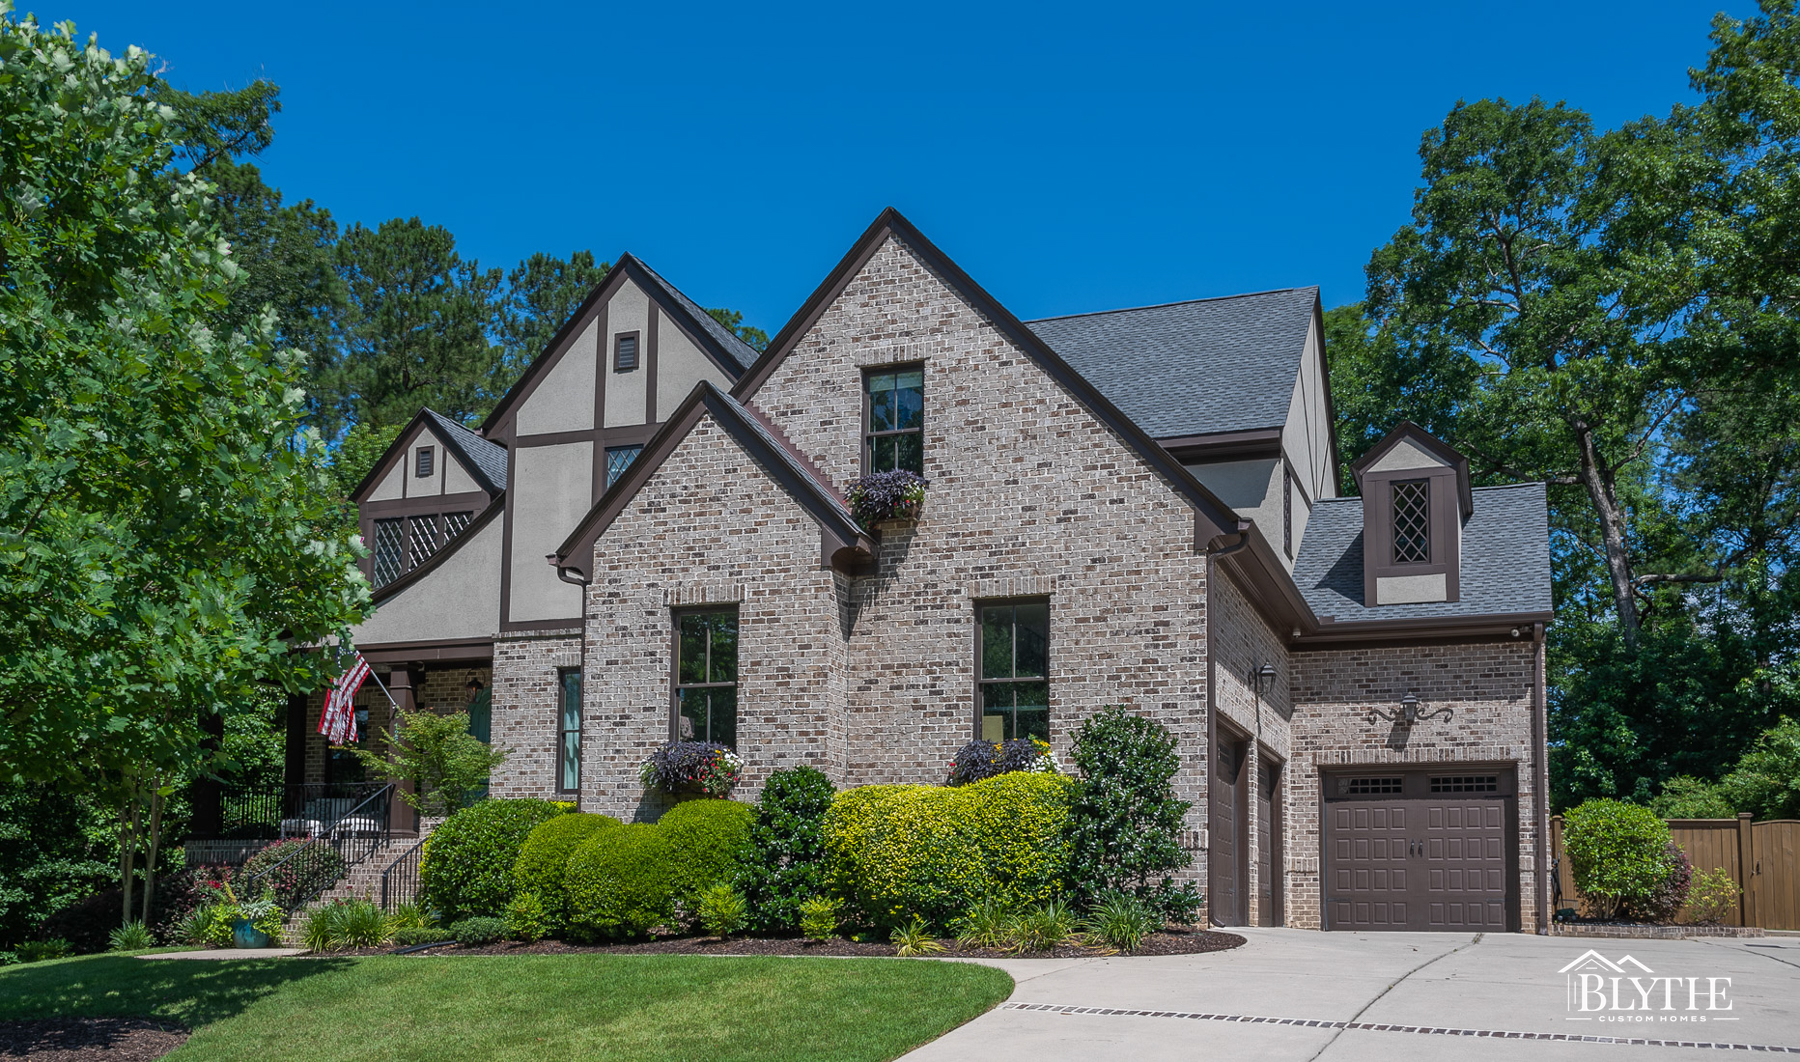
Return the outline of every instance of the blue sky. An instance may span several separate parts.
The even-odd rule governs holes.
[[[269,182],[328,207],[342,223],[415,215],[454,231],[463,254],[503,267],[534,251],[635,252],[705,305],[730,305],[773,334],[883,206],[895,205],[1017,314],[1026,318],[1318,283],[1328,306],[1359,298],[1367,255],[1405,221],[1417,175],[1418,137],[1460,97],[1566,98],[1607,127],[1689,98],[1686,69],[1703,61],[1716,2],[1444,4],[990,5],[966,2],[800,6],[765,4],[249,4],[26,0],[44,19],[71,19],[113,51],[135,43],[161,56],[171,81],[196,92],[267,77],[282,85],[285,108],[262,164]]]

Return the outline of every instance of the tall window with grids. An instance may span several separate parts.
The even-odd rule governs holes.
[[[865,456],[867,473],[904,470],[923,475],[923,370],[915,367],[903,370],[871,372],[865,376],[866,419]]]
[[[979,609],[979,657],[977,663],[980,707],[980,733],[982,740],[999,741],[1030,737],[1048,740],[1048,645],[1049,605],[1046,599],[983,604]]]
[[[558,671],[558,789],[563,792],[574,792],[580,789],[582,674],[580,668],[565,668]]]
[[[1430,535],[1430,479],[1395,481],[1391,486],[1393,533],[1393,563],[1399,564],[1431,562]]]
[[[678,740],[709,741],[735,748],[738,615],[735,608],[677,612],[675,616],[675,656],[673,737]]]

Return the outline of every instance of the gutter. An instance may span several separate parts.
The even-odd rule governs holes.
[[[1537,917],[1536,934],[1547,935],[1554,912],[1548,912],[1550,860],[1551,860],[1548,797],[1547,691],[1545,623],[1534,624],[1533,637],[1535,647],[1533,725],[1533,767],[1538,833],[1535,879]]]

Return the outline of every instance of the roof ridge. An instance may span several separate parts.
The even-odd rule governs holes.
[[[1048,316],[1024,321],[1028,325],[1050,321],[1165,308],[1231,300],[1307,291],[1319,291],[1319,285],[1299,286],[1200,298],[1176,300],[1162,303]]]
[[[746,367],[760,357],[759,353],[732,330],[721,323],[688,295],[669,281],[642,259],[632,254],[632,258],[650,278],[664,288],[695,319],[695,323],[733,351],[739,364]]]

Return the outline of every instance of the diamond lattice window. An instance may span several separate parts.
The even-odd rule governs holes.
[[[379,587],[399,577],[405,571],[405,521],[401,519],[374,520],[374,541],[372,573],[374,585]]]
[[[441,534],[441,542],[446,545],[460,535],[472,521],[473,512],[455,512],[445,514],[442,519]]]
[[[1429,562],[1430,558],[1430,480],[1412,480],[1396,482],[1392,485],[1393,549],[1393,562],[1397,564]]]
[[[411,531],[408,569],[416,567],[429,559],[438,547],[437,530],[437,516],[429,516],[414,516],[410,518]]]
[[[606,449],[607,471],[607,486],[609,487],[620,478],[640,454],[643,446],[626,446]]]

